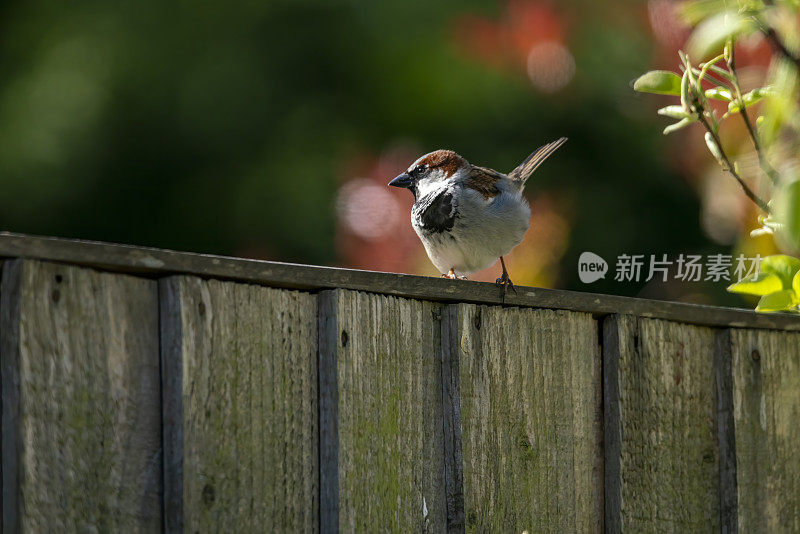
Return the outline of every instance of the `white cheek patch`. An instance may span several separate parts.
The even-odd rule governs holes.
[[[444,189],[447,185],[445,182],[428,180],[421,180],[417,185],[417,198],[424,198],[433,193],[437,193]]]
[[[437,177],[427,177],[417,182],[417,192],[418,198],[423,198],[431,194],[440,192],[448,187],[448,183],[445,179]]]

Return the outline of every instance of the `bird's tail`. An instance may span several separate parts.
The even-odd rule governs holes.
[[[561,146],[568,140],[565,136],[557,140],[542,146],[531,154],[518,166],[507,175],[522,187],[527,180],[540,165]]]

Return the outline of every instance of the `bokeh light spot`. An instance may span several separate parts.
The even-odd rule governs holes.
[[[548,41],[536,44],[530,49],[527,60],[527,72],[532,85],[545,92],[554,92],[560,90],[570,82],[574,75],[576,68],[574,58],[567,48],[558,42]]]
[[[400,220],[400,208],[397,201],[385,186],[380,186],[367,179],[358,179],[347,182],[340,190],[337,201],[337,209],[339,218],[352,233],[363,239],[373,241],[387,236],[395,231]]]

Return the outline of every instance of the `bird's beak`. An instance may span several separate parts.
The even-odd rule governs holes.
[[[388,185],[396,187],[405,188],[410,188],[413,184],[413,179],[407,172],[403,172],[392,180]]]

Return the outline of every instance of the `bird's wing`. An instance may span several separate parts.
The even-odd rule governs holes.
[[[501,173],[487,168],[476,166],[472,166],[470,172],[464,181],[464,186],[472,189],[478,192],[487,199],[492,198],[499,194],[500,190],[496,186],[497,182],[506,177]]]

